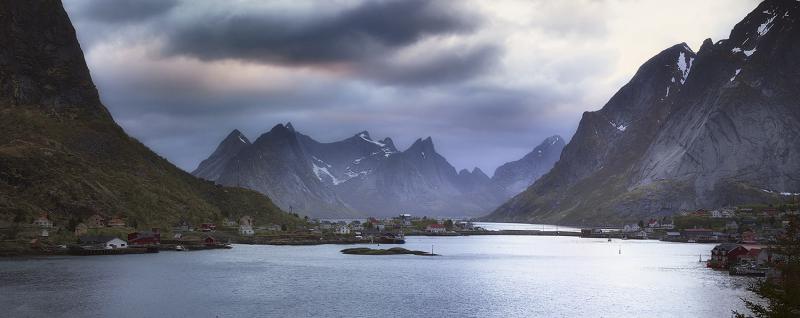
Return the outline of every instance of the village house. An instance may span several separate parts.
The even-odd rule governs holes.
[[[350,223],[350,226],[351,230],[356,231],[363,231],[364,229],[364,228],[361,222],[356,220]]]
[[[246,216],[242,216],[239,220],[239,233],[240,235],[249,236],[254,235],[254,220],[251,216],[245,215]]]
[[[223,226],[228,227],[236,227],[240,224],[233,219],[230,219],[226,217],[226,218],[223,219]]]
[[[779,210],[775,208],[766,208],[761,211],[761,212],[764,217],[773,217],[778,216],[779,212]]]
[[[214,246],[218,245],[218,243],[217,239],[212,236],[208,235],[203,240],[203,244],[207,246]]]
[[[711,210],[709,213],[712,218],[722,218],[723,216],[721,211],[717,210]]]
[[[699,241],[703,240],[707,241],[716,239],[713,234],[713,230],[709,229],[701,228],[693,228],[691,229],[687,229],[682,232],[682,236],[689,240]]]
[[[79,237],[87,234],[88,232],[88,226],[82,222],[75,227],[74,234]]]
[[[122,227],[126,227],[126,223],[123,218],[117,217],[113,217],[115,218],[110,219],[107,224],[108,227],[118,227],[116,228]]]
[[[343,235],[347,235],[351,233],[351,231],[349,227],[345,225],[338,225],[335,229],[335,233],[338,234]]]
[[[203,232],[212,232],[216,230],[216,225],[212,223],[202,223],[200,226],[200,230]]]
[[[106,218],[98,214],[94,214],[88,218],[85,223],[89,229],[94,229],[106,227]]]
[[[47,214],[43,214],[35,220],[34,219],[33,225],[37,226],[41,228],[51,228],[53,225],[51,221],[48,218]]]
[[[736,208],[732,207],[724,207],[721,209],[721,214],[723,218],[732,218],[736,216]]]
[[[709,266],[715,268],[727,268],[731,265],[735,264],[739,261],[739,257],[748,253],[747,249],[741,245],[732,243],[725,243],[715,246],[712,250],[712,254],[711,258],[709,262]]]
[[[744,243],[756,243],[757,240],[755,232],[751,231],[746,231],[741,234],[741,242]]]
[[[282,231],[282,227],[280,225],[276,224],[268,224],[270,225],[266,226],[265,230],[270,231],[277,232]]]
[[[445,233],[446,231],[446,229],[444,225],[440,224],[431,224],[426,227],[426,232],[435,233]]]
[[[623,227],[623,232],[628,233],[636,232],[640,230],[640,227],[637,225],[639,224],[628,224]]]
[[[680,241],[682,238],[682,236],[680,232],[674,231],[667,231],[663,239],[666,241],[673,241],[671,242]]]
[[[176,232],[187,232],[191,230],[191,225],[187,220],[183,219],[180,220],[180,221],[173,226],[173,231]]]
[[[80,239],[80,244],[85,247],[104,249],[108,249],[127,248],[128,246],[127,242],[116,237],[110,236],[81,236]]]
[[[412,224],[412,218],[410,214],[400,214],[398,218],[401,223],[402,226],[411,226]]]
[[[128,241],[130,245],[153,245],[160,244],[160,240],[161,236],[159,228],[154,228],[149,231],[141,231],[133,232],[128,234]]]

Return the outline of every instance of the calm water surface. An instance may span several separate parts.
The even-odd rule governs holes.
[[[667,243],[655,241],[613,241],[566,237],[511,236],[474,236],[470,237],[409,237],[405,248],[433,250],[442,257],[342,255],[339,250],[350,246],[333,245],[311,246],[258,246],[236,245],[234,249],[137,255],[81,257],[57,257],[0,260],[0,316],[11,317],[253,317],[380,317],[420,317],[443,316],[487,317],[729,317],[732,309],[743,309],[739,297],[750,295],[743,289],[748,280],[709,270],[697,261],[701,253],[707,258],[712,245]]]

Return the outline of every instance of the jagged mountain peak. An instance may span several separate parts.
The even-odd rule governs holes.
[[[471,173],[475,176],[479,177],[482,179],[486,179],[486,180],[490,179],[480,168],[476,167],[474,167]]]
[[[429,136],[423,139],[419,138],[408,148],[407,152],[421,152],[419,151],[425,152],[423,151],[434,152],[435,150],[434,145],[431,137]]]
[[[241,143],[247,145],[251,144],[251,143],[248,138],[237,129],[235,129],[229,133],[227,137],[223,140],[223,143],[227,143],[231,142],[236,143]]]
[[[560,144],[564,144],[565,142],[563,138],[559,135],[554,135],[547,138],[539,145],[540,147],[545,146],[554,146]]]
[[[291,122],[288,122],[283,126],[287,129],[293,132],[295,131],[295,130]]]

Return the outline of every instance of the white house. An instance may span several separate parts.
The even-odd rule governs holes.
[[[250,236],[254,235],[254,230],[252,226],[248,225],[239,225],[239,234],[245,236]]]
[[[623,228],[623,232],[629,233],[632,232],[636,232],[640,230],[640,226],[639,228],[638,224],[628,224],[630,225],[625,225]]]
[[[722,218],[723,216],[722,212],[718,210],[711,210],[710,213],[712,218]]]
[[[123,240],[116,237],[108,236],[84,236],[80,238],[81,245],[88,246],[92,246],[98,248],[108,249],[127,248],[128,246],[127,242]]]
[[[335,232],[337,234],[350,234],[351,232],[350,228],[348,226],[344,225],[340,225],[336,227]]]
[[[426,227],[426,231],[432,233],[442,233],[446,232],[446,228],[444,225],[440,224],[431,224]]]
[[[239,233],[240,235],[249,236],[254,235],[254,230],[253,228],[254,224],[254,220],[252,217],[245,215],[240,218],[239,223]]]

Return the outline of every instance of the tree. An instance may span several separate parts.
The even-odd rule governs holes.
[[[792,217],[785,233],[771,249],[774,257],[778,259],[773,266],[780,274],[774,279],[759,280],[747,289],[761,297],[762,301],[755,301],[743,299],[746,307],[753,313],[755,317],[766,318],[800,317],[800,220],[796,217]],[[734,312],[737,317],[747,317],[743,314]]]
[[[444,225],[447,230],[453,229],[454,223],[451,219],[446,219],[448,220],[445,220],[443,225]]]

